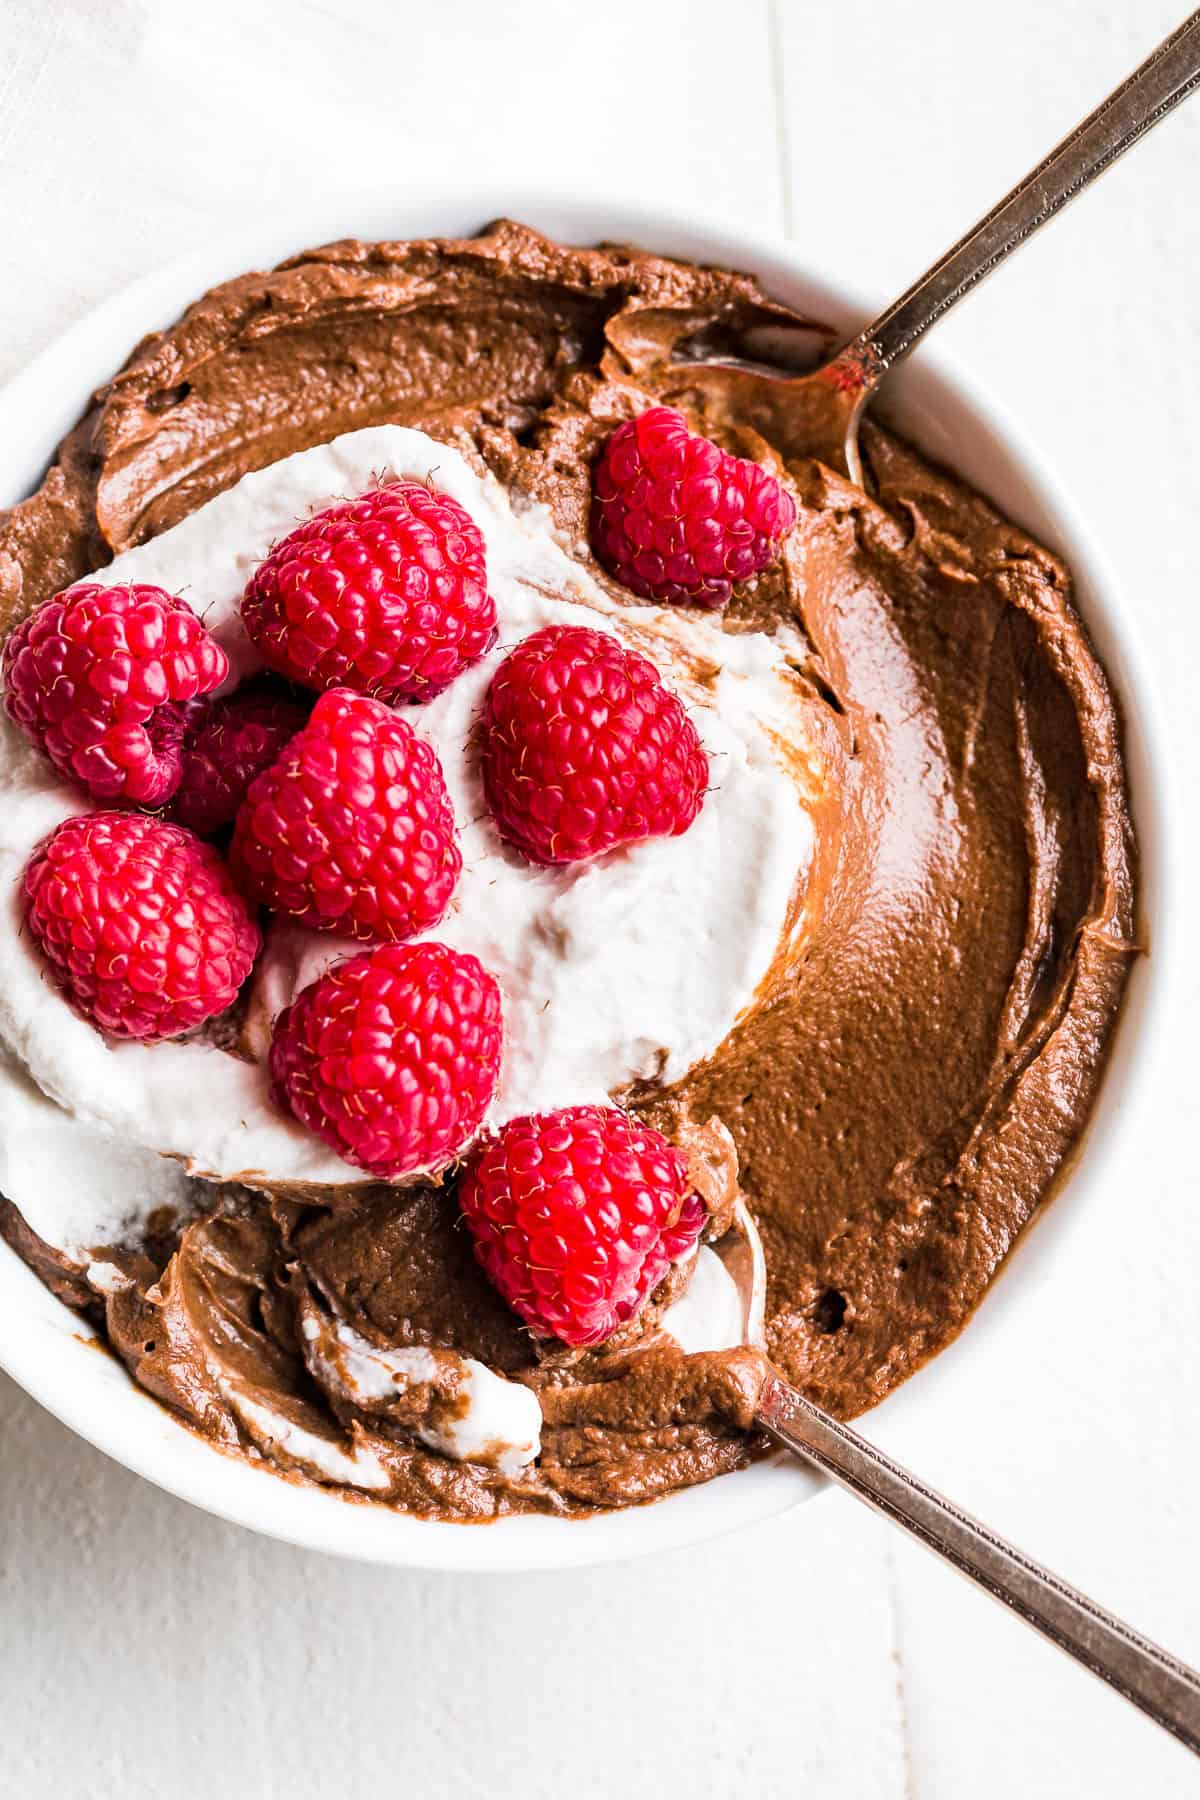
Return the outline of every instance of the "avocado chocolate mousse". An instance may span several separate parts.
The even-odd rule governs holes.
[[[35,495],[0,516],[4,804],[0,830],[0,1229],[56,1294],[88,1315],[137,1382],[220,1449],[351,1497],[459,1521],[636,1504],[741,1467],[765,1448],[752,1423],[763,1363],[722,1254],[748,1213],[766,1252],[765,1348],[793,1382],[844,1418],[869,1408],[954,1337],[1072,1157],[1101,1081],[1136,943],[1135,861],[1116,708],[1057,559],[914,446],[867,420],[861,489],[788,443],[786,428],[738,417],[736,384],[690,380],[676,347],[822,335],[746,276],[616,248],[570,249],[505,221],[472,240],[329,245],[207,293],[98,391]]]

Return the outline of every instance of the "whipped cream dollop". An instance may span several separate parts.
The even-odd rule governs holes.
[[[398,475],[428,479],[467,508],[483,533],[499,623],[498,648],[427,705],[400,709],[440,753],[460,832],[465,871],[446,920],[426,935],[477,954],[501,984],[505,1019],[505,1057],[489,1127],[521,1112],[605,1099],[638,1076],[673,1080],[715,1050],[755,998],[785,938],[801,929],[800,895],[814,840],[808,802],[821,783],[784,649],[761,633],[725,634],[717,622],[655,607],[618,606],[554,538],[544,509],[516,512],[496,480],[477,474],[456,449],[409,429],[387,426],[350,433],[250,474],[161,536],[116,558],[95,580],[152,582],[187,600],[229,654],[232,686],[260,667],[238,609],[246,580],[274,543],[315,510]],[[365,1179],[273,1104],[264,1060],[274,1015],[327,965],[361,946],[277,922],[271,929],[250,997],[246,1057],[197,1039],[148,1045],[106,1039],[67,1006],[22,927],[21,878],[33,848],[64,819],[91,808],[6,719],[0,725],[5,804],[0,817],[0,1187],[46,1241],[68,1252],[128,1237],[154,1205],[179,1203],[186,1176],[339,1186]],[[650,840],[577,867],[536,869],[501,844],[484,802],[472,748],[473,727],[496,661],[525,636],[551,622],[603,629],[650,656],[690,710],[709,755],[713,781],[695,825],[679,838]]]

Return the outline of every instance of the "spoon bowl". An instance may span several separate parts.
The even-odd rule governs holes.
[[[858,425],[863,410],[883,373],[860,359],[858,338],[814,370],[799,374],[751,360],[733,357],[695,359],[683,357],[673,363],[658,384],[659,396],[668,402],[702,409],[706,391],[720,380],[722,403],[774,444],[786,458],[814,457],[862,487],[863,474],[858,447]]]

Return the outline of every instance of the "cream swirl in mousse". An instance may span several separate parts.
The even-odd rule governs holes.
[[[515,511],[497,480],[477,473],[456,449],[409,428],[385,426],[354,431],[250,474],[154,540],[117,556],[95,581],[152,583],[186,599],[228,653],[233,687],[259,667],[238,607],[247,579],[274,543],[315,510],[397,476],[424,478],[462,503],[481,529],[500,630],[495,648],[427,704],[399,709],[439,753],[454,809],[465,867],[448,916],[426,936],[476,954],[502,987],[505,1045],[499,1085],[486,1125],[556,1106],[605,1102],[642,1078],[675,1081],[712,1054],[764,991],[772,968],[802,930],[805,877],[813,851],[812,807],[822,779],[783,646],[761,632],[727,633],[712,621],[652,606],[617,606],[554,534],[543,508]],[[361,946],[279,921],[270,926],[237,1042],[210,1034],[150,1045],[106,1039],[66,1005],[20,925],[20,883],[30,852],[58,823],[90,806],[6,720],[0,730],[7,797],[0,828],[0,890],[6,915],[0,935],[0,1187],[44,1241],[68,1254],[133,1238],[154,1207],[181,1204],[189,1175],[286,1192],[362,1185],[364,1174],[339,1158],[272,1102],[266,1064],[272,1020],[318,973]],[[708,754],[713,779],[697,820],[683,836],[645,841],[585,864],[536,868],[501,843],[481,792],[473,733],[496,663],[524,637],[552,622],[603,629],[650,657],[690,711]]]

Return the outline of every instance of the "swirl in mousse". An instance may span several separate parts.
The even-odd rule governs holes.
[[[750,1427],[762,1367],[720,1252],[734,1218],[756,1220],[765,1255],[764,1341],[786,1375],[843,1417],[867,1409],[957,1334],[1068,1161],[1095,1101],[1136,942],[1135,869],[1117,711],[1058,562],[953,475],[877,424],[863,427],[864,489],[795,450],[780,423],[745,420],[718,376],[691,390],[675,345],[820,333],[742,275],[615,249],[573,250],[506,221],[469,241],[330,245],[208,293],[98,392],[35,495],[0,517],[0,607],[10,646],[32,644],[47,606],[87,581],[94,692],[111,694],[108,608],[155,589],[169,632],[180,602],[205,635],[170,695],[148,678],[142,722],[74,762],[29,700],[0,726],[7,792],[0,830],[0,1181],[4,1235],[65,1301],[87,1311],[136,1380],[217,1446],[284,1474],[425,1514],[472,1521],[533,1509],[571,1514],[644,1501],[739,1467],[764,1448]],[[181,832],[237,913],[236,998],[169,1036],[98,1028],[87,994],[55,978],[28,872],[66,824],[96,815],[119,838]],[[196,783],[203,742],[205,848],[158,788]],[[410,583],[404,631],[371,626],[379,579]]]

